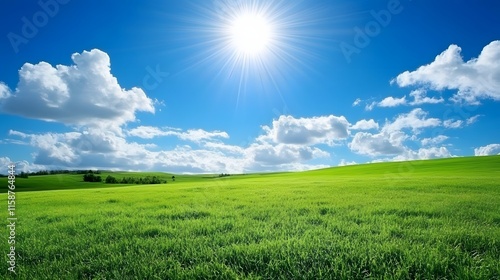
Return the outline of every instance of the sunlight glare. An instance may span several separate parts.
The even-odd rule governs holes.
[[[260,15],[248,13],[237,17],[232,23],[230,30],[230,34],[231,42],[238,51],[246,55],[255,55],[260,53],[266,49],[271,41],[272,29],[269,23]]]

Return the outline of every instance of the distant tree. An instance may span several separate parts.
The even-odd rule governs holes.
[[[22,171],[18,176],[20,178],[28,178],[28,173]]]
[[[105,180],[105,183],[112,184],[118,183],[118,180],[114,177],[110,175],[108,175]]]
[[[172,181],[175,181],[175,176],[172,176]]]
[[[83,181],[86,182],[102,182],[102,180],[101,176],[97,176],[92,173],[88,173],[83,176]]]
[[[93,182],[94,178],[93,174],[88,173],[88,174],[83,175],[83,181],[86,182]]]
[[[161,179],[160,181],[159,177],[153,176],[151,180],[151,184],[161,184]]]

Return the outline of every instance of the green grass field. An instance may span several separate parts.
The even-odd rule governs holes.
[[[16,195],[16,214],[18,218],[16,229],[17,278],[7,272],[8,230],[2,225],[4,265],[0,278],[33,279],[365,279],[500,279],[500,156],[491,156],[361,165],[293,173],[250,174],[220,178],[176,175],[177,181],[161,185],[114,185],[110,188],[103,184],[81,182],[81,175],[49,175],[17,180],[19,191]],[[114,174],[127,177],[131,173]],[[5,202],[4,218],[8,216]],[[3,192],[2,201],[8,200]]]

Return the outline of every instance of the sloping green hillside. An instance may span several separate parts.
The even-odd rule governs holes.
[[[137,185],[114,188],[75,189],[69,190],[20,192],[16,194],[16,214],[18,225],[16,229],[17,279],[365,279],[500,279],[500,176],[498,172],[499,156],[449,159],[407,163],[385,163],[343,167],[304,172],[242,175],[225,177],[203,176],[178,176],[178,180],[164,185]],[[62,176],[56,185],[68,189],[79,178]],[[40,188],[58,179],[57,175],[37,178]],[[10,252],[9,243],[4,242],[0,245],[2,252]],[[5,269],[0,274],[1,280],[13,276]],[[2,226],[0,236],[9,236],[8,227]],[[413,168],[401,171],[401,167],[409,166]],[[113,173],[119,177],[130,173]]]

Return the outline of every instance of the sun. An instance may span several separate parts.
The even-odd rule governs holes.
[[[236,17],[230,22],[229,35],[230,42],[235,49],[237,51],[241,54],[250,56],[260,54],[270,47],[272,39],[272,26],[262,15],[250,13],[245,13]]]
[[[330,10],[319,4],[312,5],[311,1],[303,0],[290,1],[280,0],[215,0],[211,1],[189,1],[194,9],[190,9],[190,15],[185,18],[181,16],[182,21],[177,30],[186,43],[185,48],[181,47],[182,51],[190,51],[186,64],[187,68],[207,67],[206,74],[220,82],[220,86],[225,88],[224,93],[234,93],[237,97],[237,105],[242,94],[263,94],[270,93],[275,94],[284,100],[283,94],[285,89],[290,86],[291,75],[305,75],[310,68],[310,63],[318,58],[325,43],[330,41],[326,37],[331,35],[330,29],[325,27],[330,25]]]

